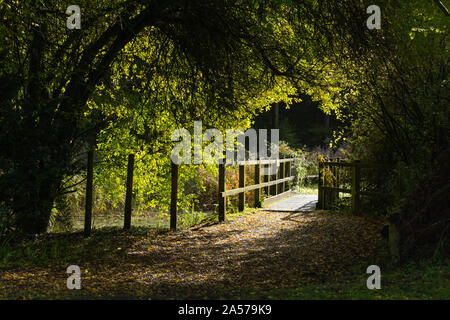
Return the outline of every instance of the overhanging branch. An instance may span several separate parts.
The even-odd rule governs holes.
[[[446,16],[449,16],[449,12],[448,10],[442,2],[438,0],[434,0],[434,1],[439,8],[443,11]]]

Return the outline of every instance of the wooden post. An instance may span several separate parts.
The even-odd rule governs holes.
[[[178,165],[172,161],[171,166],[171,196],[170,217],[170,229],[175,232],[177,225],[177,202],[178,180]]]
[[[286,178],[291,176],[290,171],[290,167],[291,161],[289,161],[285,163],[284,170],[284,177],[286,177]],[[284,182],[284,189],[285,191],[289,190],[289,181],[285,181],[287,182]]]
[[[239,188],[244,188],[245,186],[245,165],[239,165]],[[245,205],[245,192],[241,192],[243,193],[239,193],[239,201],[238,206],[239,212],[244,211]]]
[[[284,178],[285,165],[286,163],[284,162],[282,163],[280,163],[279,172],[279,178],[282,179]],[[284,188],[284,184],[283,182],[278,185],[279,189],[279,193],[283,193],[285,191]]]
[[[360,162],[359,160],[355,160],[353,164],[352,177],[352,210],[354,214],[358,214],[360,210],[360,168],[359,164]]]
[[[269,197],[270,195],[270,189],[269,187],[265,187],[263,188],[265,193],[266,197]],[[269,182],[269,176],[268,174],[264,174],[263,177],[263,182]],[[264,164],[263,166],[265,173],[269,173],[267,171],[267,165]]]
[[[219,188],[218,200],[219,204],[218,209],[218,214],[219,222],[221,222],[225,221],[226,203],[226,197],[221,196],[223,191],[224,193],[226,189],[225,180],[225,164],[220,162],[219,167],[219,173],[218,190]]]
[[[256,188],[254,192],[254,207],[259,208],[261,207],[260,196],[261,190],[260,188]],[[260,183],[260,164],[258,159],[258,163],[255,166],[255,185],[261,184]]]
[[[277,186],[278,185],[274,184],[269,187],[270,196],[274,196],[277,195]],[[275,173],[270,175],[270,180],[268,181],[275,181],[277,178],[277,173]],[[269,166],[269,171],[272,172],[272,165],[275,163],[270,163]],[[276,163],[275,164],[276,166]]]
[[[89,237],[91,232],[92,205],[93,199],[93,152],[91,149],[88,153],[87,166],[87,171],[86,194],[85,215],[84,222],[84,238]]]
[[[324,209],[330,209],[331,203],[331,199],[332,189],[331,189],[328,188],[323,190],[324,194]],[[326,187],[332,187],[332,183],[330,186],[329,182],[329,178],[328,180],[326,176],[324,176],[324,180],[323,185]],[[326,173],[328,177],[331,173],[332,175],[332,166],[328,165],[326,165]],[[332,159],[328,159],[325,161],[330,162],[332,161]]]
[[[317,209],[323,209],[324,205],[323,204],[323,179],[322,174],[323,166],[321,161],[319,159],[318,174],[318,198]]]
[[[279,166],[275,167],[278,168],[275,170],[277,170],[273,177],[274,182],[275,181],[279,179],[280,169],[279,171]],[[275,196],[276,195],[280,194],[279,193],[279,185],[278,183],[274,185]]]
[[[332,164],[329,166],[331,177],[331,183],[330,187],[333,188],[334,188],[335,184],[334,175],[335,171],[335,166]],[[334,203],[334,190],[332,189],[330,189],[329,195],[330,193],[329,202],[329,208],[333,208],[332,207]],[[330,162],[333,163],[334,162],[334,158],[332,158],[331,157]]]
[[[337,165],[333,165],[332,168],[333,179],[333,183],[332,187],[335,188],[337,188],[338,187],[337,182],[337,171],[338,167]],[[337,200],[337,190],[334,190],[333,188],[331,199],[332,205],[335,205]],[[335,164],[338,160],[339,159],[335,158],[334,157],[333,161]]]
[[[342,168],[341,166],[337,166],[336,171],[336,184],[337,188],[340,188],[341,182],[340,184],[340,180]],[[336,191],[336,200],[334,201],[338,201],[339,199],[340,192],[338,191]],[[340,158],[336,158],[336,160],[339,164],[340,163],[342,162]]]
[[[125,210],[124,217],[124,230],[129,230],[131,226],[132,203],[132,196],[133,180],[134,158],[135,158],[134,154],[129,154],[128,157],[127,173],[126,188]]]
[[[325,205],[326,209],[331,209],[332,205],[332,196],[333,190],[329,188],[325,190]],[[328,187],[333,187],[333,166],[331,165],[327,165],[327,173],[329,177],[331,174],[331,184],[329,183],[330,181],[330,179],[325,179],[324,184],[325,185]],[[332,162],[332,158],[330,158],[329,160],[328,158],[328,162]]]

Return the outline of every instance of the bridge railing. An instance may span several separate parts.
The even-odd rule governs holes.
[[[337,202],[341,193],[348,194],[351,196],[351,209],[354,214],[360,213],[361,209],[361,196],[377,196],[385,198],[391,197],[388,193],[377,190],[370,190],[366,185],[362,185],[364,180],[361,173],[362,169],[367,169],[380,168],[384,170],[389,170],[393,168],[384,165],[362,162],[358,160],[350,161],[345,161],[336,157],[335,159],[319,160],[318,195],[317,209],[331,209]]]
[[[225,219],[227,197],[238,195],[239,199],[238,203],[239,211],[243,211],[245,207],[245,192],[254,191],[254,207],[261,207],[261,194],[263,189],[268,198],[279,196],[290,189],[290,182],[296,178],[292,173],[294,167],[293,163],[299,159],[295,158],[286,158],[284,159],[270,159],[236,162],[236,164],[219,164],[219,174],[218,211],[219,221],[224,221]],[[93,202],[93,181],[94,153],[91,149],[87,154],[86,203],[85,207],[84,232],[84,237],[89,237],[91,233],[92,214]],[[129,154],[127,167],[126,190],[124,214],[124,230],[129,230],[131,226],[132,204],[133,176],[133,170],[135,159],[134,154]],[[176,230],[177,226],[177,213],[178,165],[172,162],[171,169],[171,191],[170,214],[170,230]],[[225,166],[239,166],[239,187],[234,189],[226,190]],[[247,186],[245,186],[245,166],[255,166],[255,184]],[[272,175],[263,175],[261,169],[265,166],[271,166],[276,163],[277,169],[276,174]]]
[[[231,196],[238,195],[238,210],[243,211],[245,207],[245,192],[254,191],[254,207],[261,207],[261,193],[264,192],[268,198],[280,195],[290,190],[290,182],[296,178],[292,173],[293,165],[299,158],[286,158],[284,159],[271,159],[244,161],[238,162],[235,164],[219,164],[219,186],[218,203],[219,201],[218,211],[219,221],[225,221],[227,197]],[[239,166],[239,171],[238,188],[226,190],[225,166]],[[254,175],[255,184],[247,186],[245,186],[245,170],[246,166],[255,166]],[[265,166],[271,166],[275,163],[278,169],[274,175],[261,175],[261,169]],[[263,178],[261,183],[261,177]]]

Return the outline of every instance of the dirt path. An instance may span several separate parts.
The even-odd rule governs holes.
[[[216,298],[239,297],[246,292],[291,286],[318,281],[327,281],[351,271],[353,266],[370,262],[380,241],[379,232],[382,225],[375,220],[318,212],[303,213],[269,212],[260,211],[254,214],[238,217],[227,223],[150,237],[134,237],[130,245],[116,248],[117,253],[107,258],[98,257],[72,262],[82,267],[82,290],[67,290],[65,265],[40,266],[0,271],[0,297],[13,298],[41,297],[45,298],[66,297],[94,298],[98,297],[191,298]],[[99,253],[103,244],[99,243]]]

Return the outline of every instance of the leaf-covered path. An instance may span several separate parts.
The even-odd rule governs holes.
[[[259,211],[252,214],[237,217],[226,223],[194,228],[189,230],[156,235],[114,235],[107,245],[98,238],[98,243],[89,242],[98,254],[87,259],[79,256],[74,262],[54,263],[48,266],[33,266],[13,268],[0,271],[0,298],[29,298],[33,297],[52,298],[99,298],[238,298],[249,294],[253,291],[266,291],[273,288],[288,287],[317,282],[332,281],[351,271],[355,265],[366,265],[371,262],[380,243],[380,231],[382,224],[377,220],[320,212],[301,213],[271,212]],[[71,264],[78,264],[82,270],[82,290],[68,290],[66,286],[66,267]],[[73,251],[83,245],[83,239],[71,240]],[[101,252],[110,250],[107,255]]]

